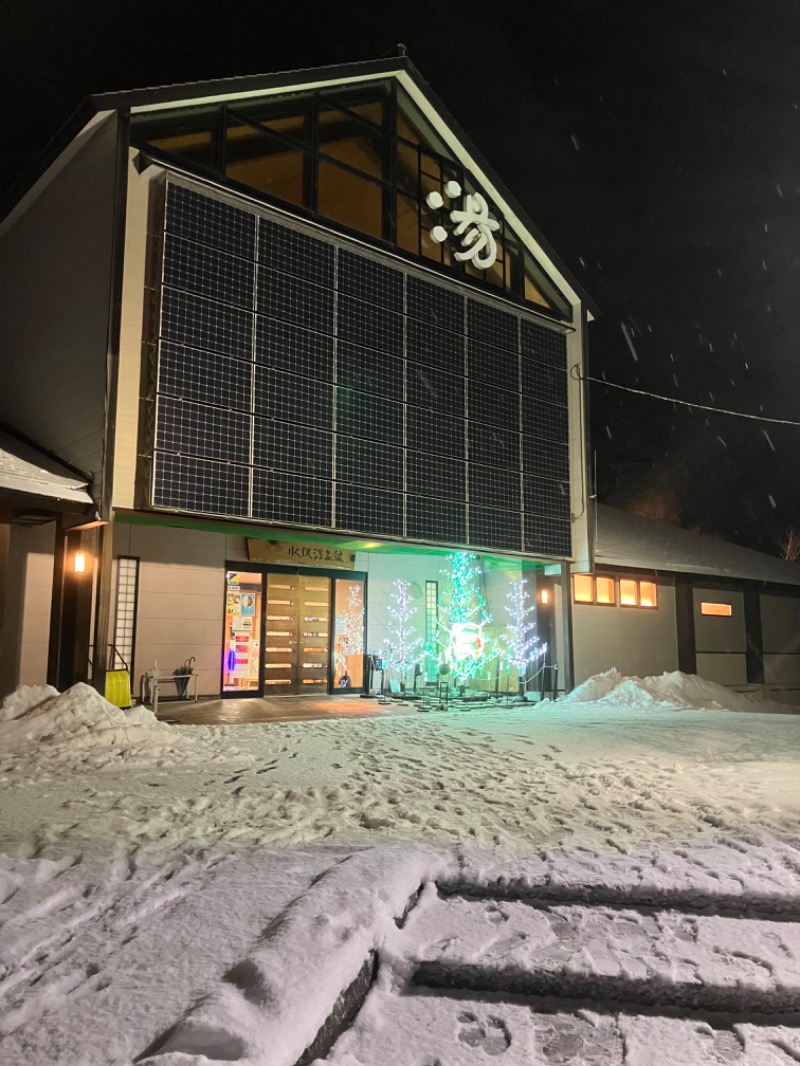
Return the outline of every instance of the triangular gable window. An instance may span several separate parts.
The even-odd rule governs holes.
[[[132,116],[134,141],[282,203],[287,203],[498,292],[526,302],[558,317],[569,317],[570,306],[488,198],[393,78],[353,85],[336,85],[312,91]]]

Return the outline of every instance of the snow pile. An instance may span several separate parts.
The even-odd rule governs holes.
[[[33,754],[58,759],[80,760],[90,756],[95,767],[116,758],[193,750],[195,746],[192,738],[158,721],[151,711],[140,706],[126,712],[110,703],[88,684],[80,683],[60,694],[51,686],[20,686],[0,703],[0,750],[7,755]]]
[[[736,692],[724,686],[680,671],[666,672],[660,676],[640,677],[623,677],[616,667],[588,679],[559,701],[561,703],[598,703],[617,706],[647,706],[678,709],[707,709],[746,712],[791,713],[793,708],[755,696]]]

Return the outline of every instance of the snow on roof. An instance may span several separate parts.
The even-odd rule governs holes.
[[[638,568],[760,581],[767,583],[800,586],[800,566],[760,552],[734,545],[722,540],[665,524],[598,503],[595,551],[595,563],[609,566]]]
[[[80,505],[80,509],[92,506],[92,498],[89,492],[87,479],[38,449],[17,439],[10,433],[0,430],[0,492],[18,493],[28,496],[40,497],[46,501],[58,501]]]

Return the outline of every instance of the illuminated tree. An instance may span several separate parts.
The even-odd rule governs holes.
[[[335,647],[335,657],[337,665],[338,684],[342,685],[342,678],[347,678],[347,683],[344,687],[349,687],[349,661],[351,657],[362,655],[364,651],[363,634],[364,623],[363,618],[363,611],[362,588],[360,584],[351,584],[348,589],[348,599],[347,606],[344,616],[344,630],[336,636]]]
[[[524,695],[525,675],[529,665],[545,653],[547,645],[542,645],[536,633],[536,627],[534,619],[535,607],[527,602],[525,578],[512,582],[507,598],[507,605],[506,609],[509,621],[500,642],[503,658],[508,665],[517,668],[518,674],[520,695]]]
[[[458,552],[448,556],[449,569],[442,571],[444,579],[438,628],[438,644],[443,661],[449,668],[456,684],[462,688],[485,668],[488,656],[487,640],[483,629],[491,622],[481,590],[482,569],[475,555],[465,552]]]
[[[391,595],[387,609],[393,623],[393,627],[382,656],[387,665],[398,670],[402,690],[405,686],[405,677],[408,669],[418,661],[423,642],[417,634],[416,627],[412,620],[418,609],[412,602],[411,583],[401,579],[393,581],[394,591]]]

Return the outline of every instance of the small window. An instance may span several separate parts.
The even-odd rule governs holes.
[[[595,577],[596,589],[596,603],[606,605],[612,605],[616,603],[615,592],[615,582],[613,577]]]
[[[733,612],[731,604],[715,602],[701,602],[701,614],[706,616],[731,617]]]
[[[657,608],[657,594],[655,582],[647,581],[639,581],[639,606],[643,608]]]
[[[620,604],[624,606],[639,606],[639,601],[638,596],[637,581],[630,579],[620,579],[619,585],[620,587]]]
[[[577,603],[594,603],[594,580],[591,575],[577,574],[573,576],[574,600]]]
[[[573,576],[573,598],[575,603],[581,603],[603,605],[615,605],[616,601],[615,590],[615,581],[613,577],[579,574]]]

